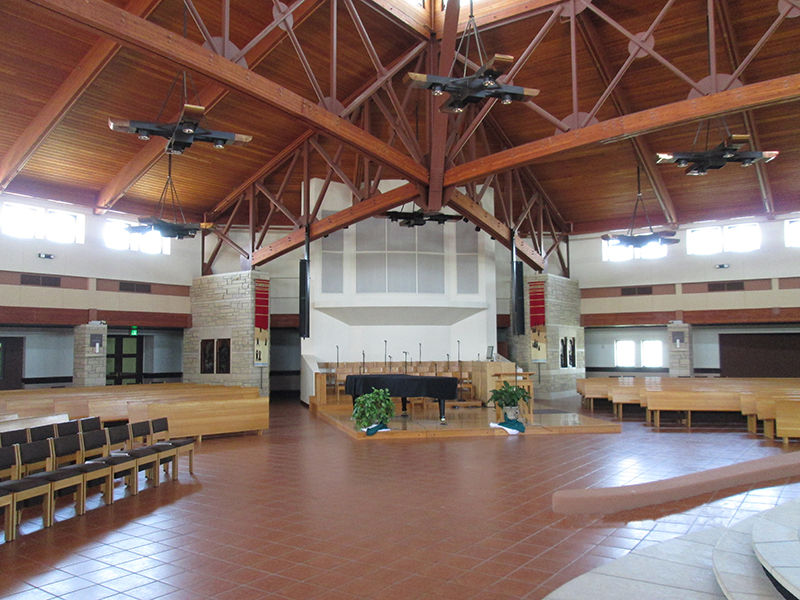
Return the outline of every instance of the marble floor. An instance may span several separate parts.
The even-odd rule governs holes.
[[[621,424],[621,434],[594,434],[427,438],[367,443],[351,439],[293,399],[271,402],[271,429],[264,434],[211,438],[199,445],[193,477],[183,462],[178,482],[163,482],[158,489],[147,486],[134,498],[118,484],[115,504],[106,508],[97,493],[90,494],[87,514],[77,518],[68,503],[59,502],[55,526],[43,530],[36,508],[26,509],[18,540],[0,545],[0,597],[19,599],[252,599],[256,598],[342,600],[365,598],[380,599],[539,600],[575,577],[631,552],[689,533],[731,524],[800,496],[798,480],[781,479],[759,489],[739,488],[612,515],[559,515],[551,510],[551,493],[563,487],[611,486],[645,482],[782,453],[782,445],[747,432],[743,423],[734,422],[720,428],[700,423],[688,431],[676,425],[655,431],[631,415]],[[578,397],[552,403],[553,409],[612,421],[611,407],[597,406],[593,415],[582,414]]]

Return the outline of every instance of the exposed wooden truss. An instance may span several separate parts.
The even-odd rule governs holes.
[[[603,2],[538,0],[480,4],[474,13],[480,26],[489,29],[529,19],[536,24],[505,81],[511,83],[536,61],[540,45],[562,25],[569,48],[564,77],[570,92],[562,107],[527,101],[530,118],[554,127],[560,133],[522,142],[498,115],[494,99],[456,117],[437,112],[439,100],[400,87],[400,77],[407,70],[447,73],[454,57],[472,71],[479,67],[470,56],[455,56],[455,40],[465,21],[456,2],[444,13],[431,3],[429,9],[396,6],[390,1],[327,0],[330,10],[330,62],[323,70],[296,32],[303,22],[326,5],[326,0],[298,0],[287,6],[276,1],[275,19],[233,56],[222,54],[193,0],[185,0],[194,22],[211,51],[145,19],[158,0],[131,0],[125,11],[101,0],[24,0],[70,19],[103,36],[0,162],[0,190],[9,185],[28,159],[123,44],[202,75],[213,82],[199,92],[201,103],[210,111],[233,90],[288,115],[307,128],[205,210],[207,219],[216,222],[217,245],[203,269],[209,273],[221,248],[226,245],[257,266],[322,235],[411,201],[429,213],[451,208],[509,247],[513,244],[531,267],[541,270],[550,257],[558,258],[563,273],[570,268],[561,246],[573,228],[559,209],[559,199],[537,175],[537,163],[627,139],[670,226],[677,226],[682,217],[645,136],[680,125],[739,113],[756,149],[762,144],[755,110],[800,99],[800,74],[781,76],[730,89],[734,80],[748,82],[748,69],[793,10],[800,10],[800,0],[786,0],[772,22],[747,49],[740,46],[727,0],[706,0],[708,63],[701,77],[663,50],[646,43],[666,18],[678,11],[685,0],[663,0],[642,32],[628,30]],[[680,86],[700,97],[640,109],[622,86],[637,56],[643,56]],[[345,15],[375,73],[347,98],[339,96],[338,21]],[[112,208],[161,156],[164,145],[150,141],[97,194],[97,211]],[[289,43],[310,90],[305,97],[252,71],[279,46]],[[363,20],[363,11],[376,9],[396,20],[416,40],[405,51],[386,60]],[[334,181],[347,186],[353,207],[319,220],[326,192]],[[754,169],[765,214],[775,215],[775,199],[767,169],[761,163]],[[628,59],[610,56],[597,29],[601,26],[632,45]],[[246,221],[250,239],[245,249],[229,237],[233,226]],[[379,193],[379,184],[387,177],[411,182],[392,192]],[[230,38],[230,4],[223,2],[222,44]],[[481,208],[480,202],[490,188],[494,194],[494,215]],[[583,80],[587,57],[597,78],[590,86]],[[268,232],[288,233],[282,241],[263,246]],[[309,182],[312,175],[322,181],[320,193],[311,198]],[[250,70],[234,63],[245,56]],[[716,79],[730,74],[727,84]],[[711,80],[710,90],[700,80]]]

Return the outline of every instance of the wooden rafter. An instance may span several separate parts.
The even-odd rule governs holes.
[[[728,0],[717,0],[718,17],[726,52],[735,70],[743,63],[739,52],[734,29],[729,10]],[[775,210],[772,189],[765,163],[758,161],[755,165],[755,170],[758,181],[763,206],[767,215],[774,215]],[[750,138],[752,149],[758,151],[762,149],[759,132],[753,110],[747,110],[742,113],[745,131]],[[739,80],[745,82],[740,75]]]
[[[0,192],[7,187],[39,147],[43,143],[85,91],[119,51],[120,46],[112,40],[100,40],[91,48],[50,99],[37,114],[25,130],[6,153],[0,165]],[[146,19],[159,4],[161,0],[131,0],[125,8],[129,13]]]
[[[513,235],[512,229],[507,226],[463,193],[455,191],[452,195],[448,206],[473,223],[498,241],[507,248],[511,249],[513,244],[516,248],[519,257],[527,264],[538,271],[543,270],[545,265],[542,256],[520,238]]]
[[[163,155],[165,145],[162,139],[153,138],[104,186],[98,195],[96,212],[101,213],[115,204]],[[252,69],[266,58],[271,51],[286,37],[286,33],[278,27],[272,27],[266,35],[259,34],[260,39],[257,44],[250,45],[250,50],[243,56]],[[200,104],[209,112],[229,93],[228,88],[213,82],[198,92]],[[306,0],[298,5],[292,13],[298,23],[309,16],[322,4],[322,0]],[[176,114],[172,120],[177,120],[180,115]]]
[[[302,144],[314,134],[314,130],[307,130],[274,157],[265,165],[236,188],[212,210],[211,215],[215,217],[225,212],[247,188],[257,181],[261,180],[283,164]],[[349,117],[362,105],[364,101],[379,90],[385,82],[398,73],[407,63],[420,55],[426,47],[427,43],[418,43],[401,57],[392,63],[387,69],[386,73],[368,84],[346,103],[346,107],[341,116],[344,118]]]
[[[26,0],[32,3],[59,14],[133,48],[175,63],[182,67],[202,74],[219,83],[264,103],[319,131],[331,136],[360,151],[379,162],[385,162],[403,176],[414,182],[427,182],[428,170],[400,152],[308,100],[261,76],[152,23],[132,16],[127,12],[101,0]]]
[[[542,158],[600,143],[610,143],[649,133],[673,126],[691,122],[800,99],[800,74],[798,74],[748,85],[709,96],[674,103],[607,120],[587,127],[527,143],[508,150],[501,151],[489,157],[456,166],[448,170],[445,175],[445,186],[455,186],[521,166]]]
[[[367,218],[377,215],[402,205],[414,199],[419,194],[416,185],[409,183],[390,191],[368,199],[309,225],[309,239],[313,241],[345,228]],[[253,266],[264,264],[304,245],[306,237],[306,226],[279,240],[255,251],[252,261]]]
[[[630,139],[631,144],[638,161],[649,182],[668,224],[677,225],[677,214],[669,192],[655,163],[655,154],[643,137],[639,136]],[[598,33],[591,21],[585,14],[580,14],[576,20],[584,40],[584,44],[605,86],[611,87],[615,79],[611,74],[610,62],[607,57]],[[631,110],[629,103],[619,86],[614,85],[609,95],[619,115],[629,114]]]

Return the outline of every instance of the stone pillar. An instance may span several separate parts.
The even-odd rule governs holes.
[[[79,325],[74,328],[74,347],[73,386],[78,387],[106,386],[107,326],[105,322],[97,321],[85,325]]]
[[[265,274],[252,271],[243,271],[231,273],[194,278],[190,293],[192,317],[192,327],[184,332],[183,373],[185,382],[258,387],[262,396],[269,395],[269,366],[255,366],[255,281],[269,279]],[[230,340],[230,373],[203,373],[201,367],[201,346],[204,340],[210,340],[214,343],[219,340]],[[269,355],[269,339],[260,350],[267,362]]]
[[[549,274],[542,274],[525,277],[525,334],[521,336],[509,336],[509,345],[511,357],[523,370],[536,373],[535,398],[550,400],[571,396],[576,393],[576,379],[585,377],[585,346],[584,329],[580,325],[580,289],[576,281]],[[530,324],[530,303],[528,299],[528,292],[531,282],[544,282],[545,302],[545,325],[532,332]],[[562,344],[565,344],[567,364],[562,366]]]
[[[693,374],[693,356],[692,329],[691,325],[678,321],[673,321],[668,324],[669,346],[669,373],[670,377],[691,377]]]

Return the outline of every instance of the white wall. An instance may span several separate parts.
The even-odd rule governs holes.
[[[682,226],[676,237],[681,240],[679,244],[668,247],[668,257],[660,259],[637,259],[621,262],[603,262],[602,257],[600,234],[570,237],[570,249],[572,278],[578,280],[581,288],[604,287],[622,285],[642,285],[704,281],[717,281],[787,277],[800,276],[797,265],[800,260],[800,248],[786,248],[784,244],[783,220],[770,221],[757,218],[733,220]],[[729,252],[700,256],[687,254],[685,236],[687,228],[753,222],[760,222],[762,237],[762,245],[760,250],[745,253]],[[725,263],[730,264],[728,269],[716,269],[716,265]]]
[[[39,239],[23,239],[0,234],[0,254],[3,258],[0,269],[11,271],[150,282],[168,284],[191,285],[192,278],[200,274],[199,238],[179,240],[171,240],[171,253],[167,255],[153,255],[127,250],[111,250],[105,247],[103,239],[103,230],[108,218],[122,219],[122,215],[109,211],[105,216],[97,215],[85,207],[1,193],[0,201],[38,206],[85,215],[86,235],[84,244],[62,244]],[[39,253],[54,254],[53,260],[37,258]],[[129,221],[131,216],[124,216]]]
[[[669,362],[668,354],[669,348],[669,338],[666,326],[655,326],[651,327],[629,327],[589,328],[585,329],[585,357],[587,367],[604,368],[615,368],[615,342],[619,340],[631,340],[635,342],[637,347],[636,367],[641,367],[641,341],[658,340],[662,341],[663,363],[664,368],[668,368]]]

